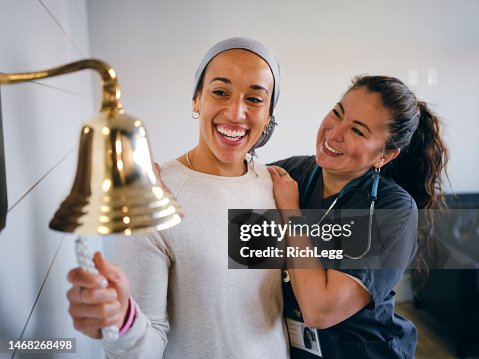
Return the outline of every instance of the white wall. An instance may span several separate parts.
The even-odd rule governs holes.
[[[457,192],[479,191],[479,169],[469,163],[479,155],[479,142],[476,138],[477,120],[479,116],[479,30],[479,2],[475,0],[414,0],[396,1],[368,0],[364,1],[262,0],[223,1],[215,0],[190,1],[186,0],[170,1],[141,0],[137,1],[114,0],[90,1],[88,5],[92,55],[107,60],[117,69],[124,96],[123,102],[128,112],[139,117],[146,122],[156,160],[162,162],[180,155],[197,143],[197,124],[191,117],[191,88],[195,69],[205,51],[214,43],[229,36],[246,35],[259,40],[272,47],[280,61],[283,75],[282,91],[276,114],[279,125],[269,145],[258,152],[260,161],[266,162],[296,154],[310,154],[314,152],[315,132],[323,116],[339,98],[354,75],[360,73],[393,75],[407,82],[410,69],[418,72],[418,84],[413,87],[419,97],[430,102],[446,123],[446,138],[451,150],[450,173],[453,189]],[[426,81],[428,69],[437,69],[438,86],[428,86]]]
[[[40,358],[101,358],[102,353],[98,343],[75,331],[67,310],[66,290],[69,286],[66,280],[66,274],[75,264],[72,236],[61,234],[48,229],[48,223],[57,207],[69,191],[76,168],[76,150],[82,122],[96,112],[93,103],[91,73],[83,72],[62,77],[22,84],[1,86],[1,93],[9,207],[6,228],[0,233],[0,340],[14,340],[20,338],[77,338],[77,354],[49,355],[45,354],[34,356]],[[87,13],[85,0],[0,0],[0,71],[8,73],[42,70],[89,56],[89,46]],[[26,356],[21,354],[0,351],[0,358],[17,358]]]

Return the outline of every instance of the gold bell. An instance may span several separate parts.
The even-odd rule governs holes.
[[[100,113],[85,124],[81,134],[76,177],[70,193],[56,212],[50,223],[50,228],[60,231],[76,233],[81,235],[96,234],[123,233],[128,235],[135,231],[149,231],[166,229],[179,223],[183,215],[180,207],[172,195],[157,180],[154,173],[145,129],[141,121],[125,114],[120,101],[120,91],[114,69],[102,61],[91,59],[86,59],[43,71],[27,73],[8,74],[0,73],[0,83],[16,83],[66,74],[85,69],[95,69],[102,78],[103,96]]]
[[[141,121],[125,114],[102,112],[85,124],[81,134],[76,177],[70,193],[58,209],[50,223],[50,228],[64,232],[71,232],[83,235],[95,233],[101,234],[120,233],[130,234],[135,231],[142,231],[155,229],[160,230],[173,226],[181,221],[182,212],[173,196],[158,183],[152,168],[152,163],[146,133]]]

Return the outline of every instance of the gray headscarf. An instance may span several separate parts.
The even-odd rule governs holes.
[[[252,39],[244,37],[234,37],[222,41],[212,46],[205,55],[202,60],[196,71],[193,90],[193,99],[198,89],[199,83],[205,69],[210,61],[216,56],[222,52],[233,49],[243,49],[251,51],[261,57],[269,66],[272,72],[274,79],[274,85],[272,101],[272,107],[275,107],[279,97],[280,91],[280,66],[272,51],[267,47],[260,43]],[[277,124],[273,115],[271,115],[270,121],[264,130],[261,136],[249,152],[253,157],[255,154],[255,149],[261,147],[267,143],[273,132],[276,125]]]

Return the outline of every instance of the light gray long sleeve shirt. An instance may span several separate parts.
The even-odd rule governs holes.
[[[182,206],[186,216],[181,224],[165,231],[142,235],[118,238],[115,242],[117,262],[125,271],[130,281],[133,298],[138,303],[135,321],[129,331],[114,343],[102,343],[110,358],[162,358],[163,354],[165,358],[271,359],[289,358],[288,342],[282,315],[283,307],[280,270],[240,269],[228,269],[228,208],[275,208],[270,175],[265,167],[259,164],[255,165],[256,176],[250,168],[247,174],[239,177],[221,177],[193,171],[177,161],[171,161],[162,166],[161,173],[162,178]]]

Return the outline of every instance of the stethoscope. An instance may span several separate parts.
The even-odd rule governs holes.
[[[360,256],[351,256],[344,253],[343,255],[348,258],[354,260],[362,258],[370,251],[372,239],[372,225],[375,203],[377,199],[377,192],[380,176],[380,169],[376,168],[374,170],[374,177],[370,195],[370,200],[371,202],[369,211],[368,234],[368,238],[366,250]],[[371,175],[372,170],[368,170],[365,174],[349,183],[340,191],[322,217],[316,224],[319,226],[336,204],[338,200],[360,183],[362,180]],[[315,167],[309,178],[304,192],[303,203],[311,194],[312,188],[312,184],[319,174],[319,166],[315,165]],[[288,270],[282,270],[282,280],[286,283],[290,281]]]
[[[370,195],[370,200],[371,202],[369,212],[368,237],[367,246],[365,251],[361,255],[357,256],[352,256],[345,254],[343,255],[350,259],[359,259],[365,256],[369,252],[371,247],[372,229],[372,225],[375,203],[377,199],[377,193],[378,185],[380,177],[380,169],[375,167],[374,172],[374,177]],[[329,213],[335,206],[338,200],[360,183],[360,182],[371,174],[371,170],[360,177],[354,180],[349,183],[340,191],[324,214],[321,218],[316,224],[319,225],[326,218]],[[311,186],[314,180],[319,174],[319,166],[316,165],[314,169],[309,178],[308,182],[306,186],[304,199],[307,199],[312,188]]]

